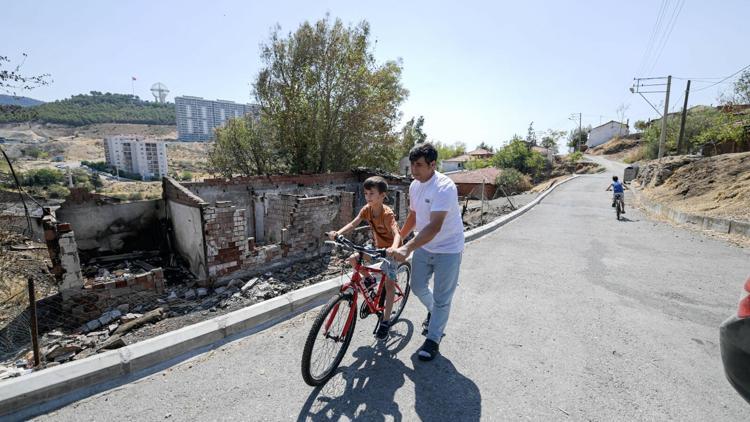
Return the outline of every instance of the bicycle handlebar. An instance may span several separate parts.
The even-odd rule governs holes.
[[[326,244],[331,244],[353,250],[367,255],[371,257],[371,258],[382,259],[387,257],[386,248],[369,248],[364,246],[358,245],[352,242],[341,235],[337,235],[334,241],[325,241]]]

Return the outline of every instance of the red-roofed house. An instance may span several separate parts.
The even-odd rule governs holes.
[[[482,184],[484,181],[484,188],[485,190],[484,197],[488,199],[494,196],[496,188],[495,181],[501,170],[493,167],[484,168],[470,171],[457,172],[446,175],[456,184],[459,196],[466,196],[480,199],[481,195]]]

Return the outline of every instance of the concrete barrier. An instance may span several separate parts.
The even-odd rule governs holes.
[[[750,238],[750,223],[735,220],[703,216],[683,212],[667,206],[652,201],[636,189],[630,189],[634,194],[643,208],[650,213],[656,215],[666,218],[671,221],[680,224],[692,225],[704,230],[714,231],[720,233],[733,234]]]

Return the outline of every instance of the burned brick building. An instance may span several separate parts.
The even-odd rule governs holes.
[[[63,298],[69,310],[82,320],[119,304],[139,301],[144,297],[163,294],[165,287],[165,269],[146,261],[145,257],[166,257],[162,262],[182,262],[199,284],[209,286],[219,280],[253,275],[315,257],[322,254],[325,232],[341,227],[350,221],[364,204],[362,181],[374,173],[366,170],[354,170],[349,172],[307,175],[291,175],[240,177],[229,179],[213,179],[182,184],[170,178],[162,179],[163,193],[160,199],[121,203],[106,197],[74,189],[65,203],[56,212],[44,216],[45,237]],[[397,176],[383,175],[388,180],[390,188],[387,202],[402,222],[408,211],[408,180]],[[128,265],[117,267],[105,266],[119,261]]]
[[[364,203],[361,184],[372,172],[359,171],[297,176],[261,176],[226,179],[211,179],[198,182],[180,184],[169,178],[164,178],[164,200],[168,219],[171,223],[173,247],[189,264],[192,273],[201,280],[215,280],[233,273],[253,273],[320,254],[325,232],[342,226],[351,221]],[[407,216],[408,180],[393,176],[387,176],[391,190],[388,195],[388,202],[401,221]]]

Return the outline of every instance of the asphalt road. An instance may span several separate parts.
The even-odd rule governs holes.
[[[467,246],[447,334],[441,346],[442,356],[430,363],[419,362],[414,355],[423,340],[418,327],[426,312],[413,296],[389,344],[379,345],[372,338],[373,319],[361,320],[339,374],[321,389],[312,389],[302,382],[299,366],[303,342],[317,309],[138,381],[80,401],[43,416],[37,420],[101,421],[162,420],[315,420],[332,419],[399,420],[627,420],[748,421],[750,409],[724,378],[718,346],[718,325],[734,311],[742,284],[750,271],[748,251],[712,238],[649,220],[628,206],[625,221],[616,221],[606,189],[611,173],[580,177],[560,187],[527,214],[490,235]]]

